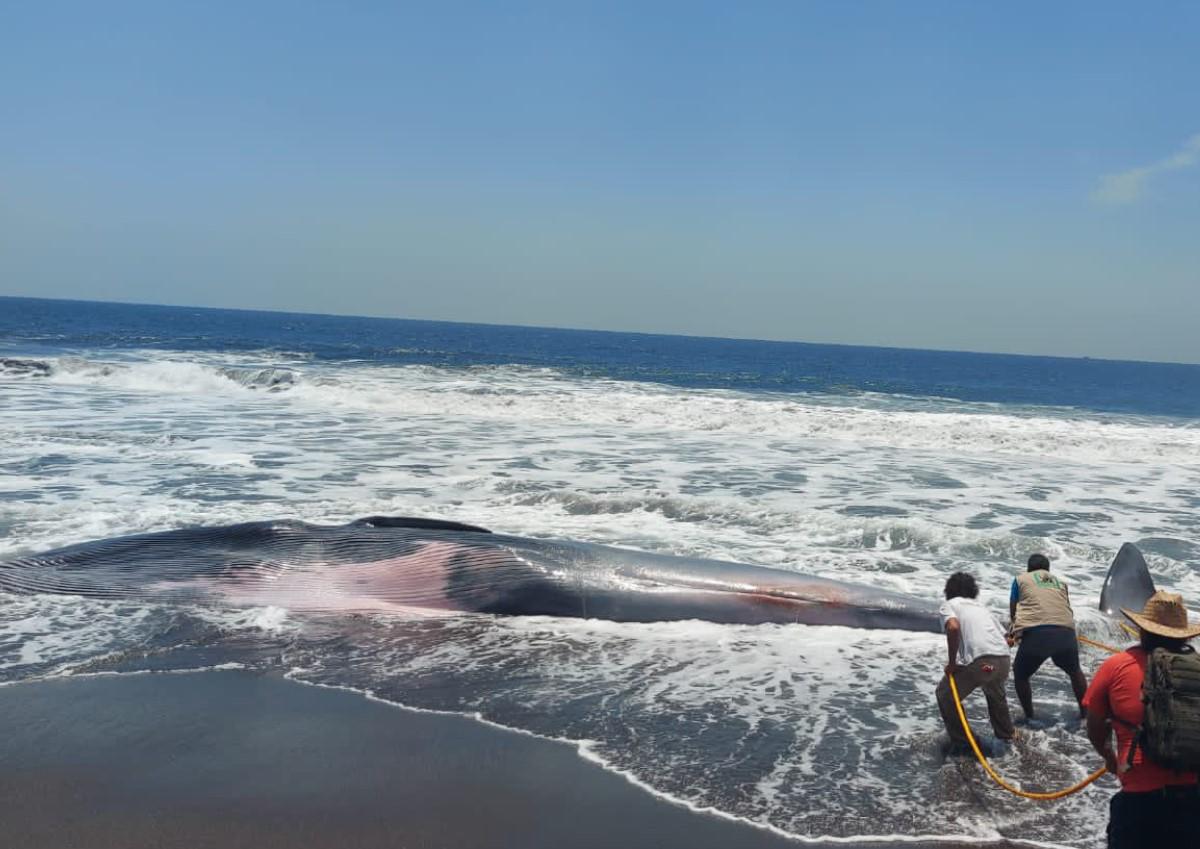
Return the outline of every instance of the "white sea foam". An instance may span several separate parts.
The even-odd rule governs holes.
[[[656,384],[577,379],[546,369],[506,367],[447,370],[425,366],[370,367],[332,377],[328,368],[286,369],[209,354],[204,361],[163,359],[160,353],[150,362],[110,363],[68,358],[57,363],[50,381],[67,386],[91,386],[149,394],[260,395],[252,387],[295,386],[288,394],[270,396],[280,404],[312,405],[335,411],[363,411],[406,418],[419,416],[565,424],[801,441],[813,440],[919,450],[951,451],[959,454],[1041,456],[1082,461],[1140,462],[1151,460],[1195,462],[1200,443],[1200,429],[1193,424],[1153,418],[1086,415],[1070,410],[1027,410],[1019,415],[992,404],[915,403],[878,396],[835,397],[756,394],[717,390],[683,390]]]
[[[145,605],[57,596],[12,596],[0,592],[0,679],[13,679],[50,671],[140,643],[142,635],[155,628],[151,620],[162,618],[162,611]]]
[[[289,610],[278,606],[263,606],[259,607],[237,608],[198,607],[192,608],[189,612],[194,616],[228,631],[259,631],[276,636],[299,630],[302,624],[291,617]]]

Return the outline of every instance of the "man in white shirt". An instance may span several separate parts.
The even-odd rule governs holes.
[[[960,697],[964,699],[977,688],[982,688],[986,698],[990,722],[997,739],[1012,740],[1016,733],[1008,708],[1005,687],[1010,668],[1009,649],[1003,628],[993,615],[977,601],[978,589],[975,579],[967,573],[956,572],[947,579],[944,591],[946,601],[941,605],[940,612],[946,635],[949,661],[936,691],[938,706],[952,743],[957,748],[966,748],[967,739],[957,712],[949,683],[952,674]]]

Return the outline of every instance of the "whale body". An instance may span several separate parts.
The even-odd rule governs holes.
[[[83,543],[0,564],[0,591],[69,594],[98,598],[280,606],[309,612],[368,611],[445,614],[547,615],[641,622],[695,619],[734,624],[795,623],[937,632],[942,630],[936,602],[875,588],[740,563],[664,555],[574,541],[527,538],[496,533],[474,526],[439,520],[376,516],[333,527],[288,520],[178,530]]]

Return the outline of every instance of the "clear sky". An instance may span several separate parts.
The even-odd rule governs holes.
[[[0,294],[273,309],[813,341],[1200,362],[1200,4],[900,2],[459,3],[39,2],[0,6]]]

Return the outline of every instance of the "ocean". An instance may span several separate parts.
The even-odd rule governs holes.
[[[961,568],[978,576],[982,600],[1005,619],[1009,584],[1031,552],[1045,552],[1069,583],[1082,632],[1116,639],[1095,605],[1108,565],[1123,541],[1139,544],[1160,587],[1200,599],[1200,366],[943,352],[0,297],[0,561],[95,538],[275,518],[334,524],[380,514],[450,519],[526,536],[560,538],[776,567],[938,599],[946,575]],[[629,624],[547,617],[308,615],[277,606],[239,609],[0,594],[0,683],[91,672],[244,667],[349,689],[415,708],[459,713],[576,745],[579,754],[663,797],[807,838],[1026,839],[1053,846],[1100,847],[1111,780],[1050,806],[1020,801],[991,786],[974,763],[946,757],[933,695],[946,651],[938,635],[801,625]],[[1043,719],[996,762],[1001,773],[1034,789],[1071,784],[1095,767],[1065,679],[1049,665],[1033,682]],[[981,697],[967,711],[984,731]],[[1087,671],[1103,658],[1089,651]]]

